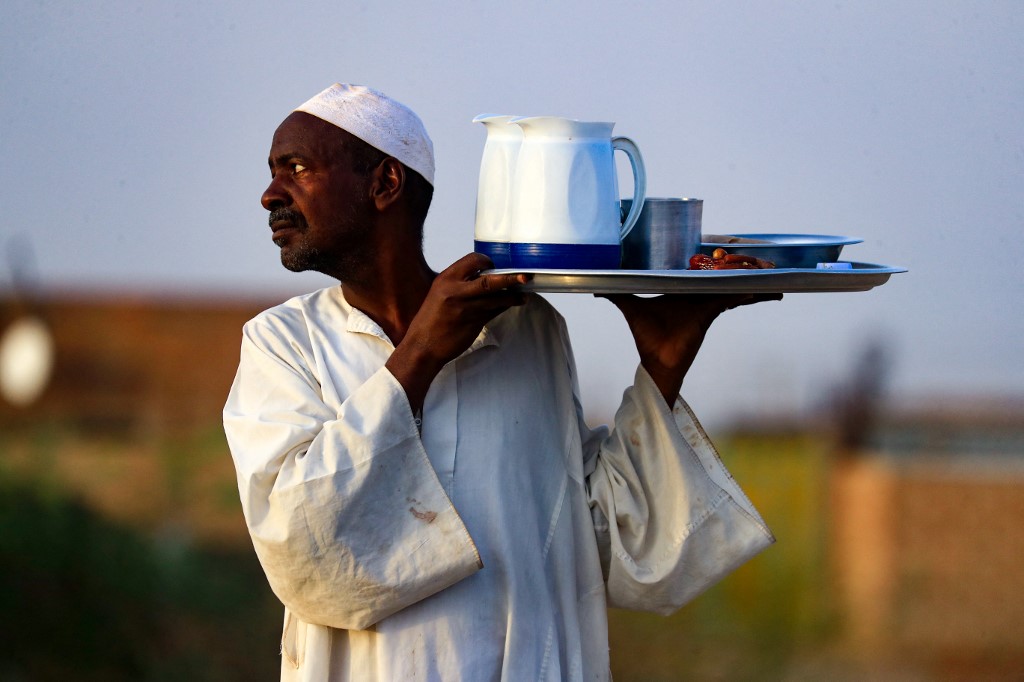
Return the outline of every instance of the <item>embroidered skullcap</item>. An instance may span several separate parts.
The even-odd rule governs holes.
[[[295,109],[322,119],[352,134],[377,149],[393,157],[422,176],[433,186],[435,165],[432,142],[421,120],[411,109],[376,90],[360,85],[334,84]]]

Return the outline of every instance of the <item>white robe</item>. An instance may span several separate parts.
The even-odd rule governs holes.
[[[681,398],[670,411],[652,380],[641,367],[616,416],[614,429],[589,429],[583,421],[572,354],[563,320],[540,296],[493,319],[465,353],[444,367],[426,394],[420,430],[401,386],[383,365],[394,348],[379,326],[345,301],[339,286],[296,298],[259,315],[245,326],[238,372],[224,411],[225,428],[236,467],[245,519],[270,585],[285,607],[282,658],[282,680],[608,680],[607,606],[671,613],[774,540],[761,518],[726,470],[707,437]]]

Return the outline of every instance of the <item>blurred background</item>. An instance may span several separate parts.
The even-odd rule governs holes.
[[[540,3],[311,2],[292,8],[261,1],[146,3],[7,0],[0,13],[0,364],[0,680],[277,680],[281,607],[269,592],[246,535],[220,419],[245,319],[292,295],[333,284],[316,274],[295,275],[282,269],[258,198],[270,178],[265,163],[273,130],[291,109],[335,81],[371,84],[418,110],[433,138],[438,157],[437,190],[426,228],[427,259],[439,270],[471,249],[476,185],[485,131],[470,121],[478,113],[549,114],[610,122],[640,145],[648,170],[649,195],[702,197],[705,233],[792,232],[860,237],[844,259],[909,268],[872,292],[787,295],[784,301],[731,312],[716,323],[683,390],[779,542],[672,618],[612,612],[612,660],[616,680],[1023,679],[1024,671],[1024,331],[1021,233],[1024,221],[1024,6],[1017,2]],[[592,424],[609,421],[637,362],[627,328],[611,305],[588,295],[549,295],[573,334],[585,405]]]

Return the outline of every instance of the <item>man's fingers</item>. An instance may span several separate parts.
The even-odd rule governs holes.
[[[506,273],[502,274],[491,274],[481,275],[477,278],[480,286],[484,291],[501,291],[510,289],[528,283],[532,277],[528,274],[524,273]]]
[[[637,298],[631,294],[620,294],[598,293],[593,295],[597,298],[604,298],[620,308],[624,305],[628,305]]]
[[[447,270],[457,275],[462,279],[467,280],[474,279],[480,271],[493,268],[493,261],[487,256],[483,254],[472,252],[455,261]]]
[[[709,313],[716,316],[724,311],[760,302],[781,300],[783,296],[779,293],[748,294],[668,294],[651,298],[640,297],[628,294],[594,294],[609,301],[628,317],[648,310],[656,314],[665,314],[672,310],[682,314]]]
[[[726,309],[732,309],[738,307],[762,302],[783,300],[783,293],[764,293],[762,294],[749,294],[738,298],[728,305]]]
[[[471,283],[478,291],[487,292],[495,292],[510,289],[527,283],[532,279],[532,275],[521,273],[480,274],[484,271],[495,268],[491,258],[483,254],[473,252],[464,256],[451,265],[446,271],[450,278],[460,281]]]

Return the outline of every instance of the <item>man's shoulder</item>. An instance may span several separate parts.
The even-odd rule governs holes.
[[[284,330],[307,328],[312,320],[327,317],[345,317],[345,312],[339,286],[332,286],[292,297],[261,312],[247,322],[244,329],[251,331],[260,328],[268,328]]]
[[[536,338],[538,334],[546,336],[551,334],[558,335],[563,334],[566,326],[562,316],[549,301],[537,294],[530,294],[526,304],[511,308],[501,315],[495,322],[500,326]]]
[[[562,322],[562,316],[549,301],[542,296],[534,293],[529,295],[528,305],[519,307],[524,313],[532,318],[542,322]]]

